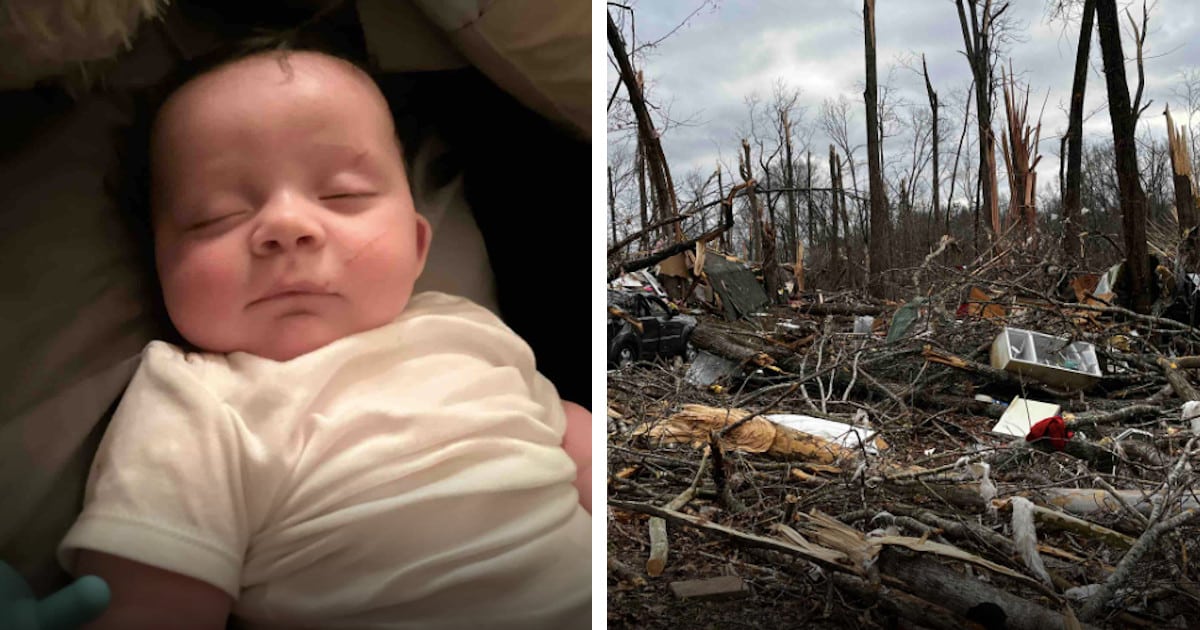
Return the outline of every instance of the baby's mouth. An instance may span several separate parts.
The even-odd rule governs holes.
[[[272,289],[262,296],[250,302],[246,307],[272,302],[298,299],[328,297],[336,295],[319,284],[311,283],[292,283],[278,286]]]

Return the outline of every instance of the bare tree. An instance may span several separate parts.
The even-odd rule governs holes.
[[[851,189],[855,197],[859,225],[867,225],[864,205],[859,194],[854,155],[862,148],[862,144],[852,144],[850,137],[850,124],[852,113],[852,103],[844,95],[834,99],[825,99],[821,106],[818,124],[831,140],[846,157],[846,163],[849,167]]]

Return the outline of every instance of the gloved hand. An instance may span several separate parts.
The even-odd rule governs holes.
[[[6,563],[0,560],[0,628],[15,630],[73,630],[99,616],[108,606],[111,596],[107,582],[96,576],[85,576],[39,602],[22,576]]]
[[[1026,441],[1031,442],[1043,438],[1048,438],[1050,444],[1053,449],[1061,451],[1065,446],[1067,440],[1073,437],[1074,432],[1067,429],[1065,420],[1059,416],[1053,416],[1042,420],[1032,426],[1026,437]]]

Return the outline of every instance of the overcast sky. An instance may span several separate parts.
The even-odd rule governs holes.
[[[815,122],[822,100],[844,94],[854,104],[854,128],[864,143],[862,87],[864,76],[862,0],[802,2],[791,0],[719,0],[704,7],[675,32],[640,58],[652,101],[668,109],[672,118],[688,124],[667,130],[663,147],[674,175],[696,168],[711,173],[720,152],[727,164],[733,163],[739,130],[747,125],[745,98],[755,92],[766,102],[777,78],[801,91],[800,103],[808,108],[805,123]],[[932,80],[944,106],[969,85],[970,74],[962,53],[963,43],[954,0],[878,0],[876,8],[877,62],[881,84],[894,66],[891,84],[898,98],[928,106],[922,77],[900,65],[903,59],[925,54]],[[1068,26],[1048,20],[1049,0],[1011,0],[1010,15],[1018,23],[1017,35],[1023,40],[1009,45],[1008,56],[1020,82],[1030,85],[1031,124],[1044,103],[1038,189],[1057,184],[1059,136],[1065,129],[1078,32],[1077,19]],[[1163,105],[1169,102],[1178,122],[1182,99],[1171,95],[1181,70],[1200,68],[1200,0],[1151,0],[1147,47],[1145,100],[1154,99],[1141,120],[1164,136]],[[633,3],[639,45],[663,37],[703,3],[699,0],[655,0]],[[1085,134],[1110,134],[1108,117],[1098,43],[1094,33],[1085,113],[1095,112],[1085,124]],[[812,136],[813,155],[826,155],[829,141],[819,130]],[[943,156],[952,152],[958,135],[943,141]],[[1133,62],[1126,67],[1132,96],[1136,75]],[[611,93],[617,74],[610,65],[606,82]],[[1134,56],[1133,42],[1127,36],[1124,41],[1126,57]],[[1002,102],[993,127],[998,136],[1003,115]],[[1130,9],[1139,22],[1141,1]],[[898,140],[883,150],[903,150]],[[957,129],[961,120],[942,122]],[[955,114],[943,110],[943,121]],[[997,146],[997,163],[1004,164]]]

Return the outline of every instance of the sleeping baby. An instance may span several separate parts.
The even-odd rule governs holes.
[[[112,588],[112,603],[93,628],[224,628],[231,619],[240,627],[367,628],[581,628],[590,624],[590,417],[586,409],[560,400],[553,385],[536,371],[531,349],[484,307],[441,293],[412,294],[431,242],[429,223],[415,211],[388,104],[370,77],[351,63],[319,52],[256,53],[200,74],[172,93],[156,116],[151,139],[151,206],[156,262],[167,312],[182,337],[202,352],[188,352],[162,341],[150,343],[103,439],[91,470],[82,513],[61,544],[58,560],[72,573],[102,576]]]

